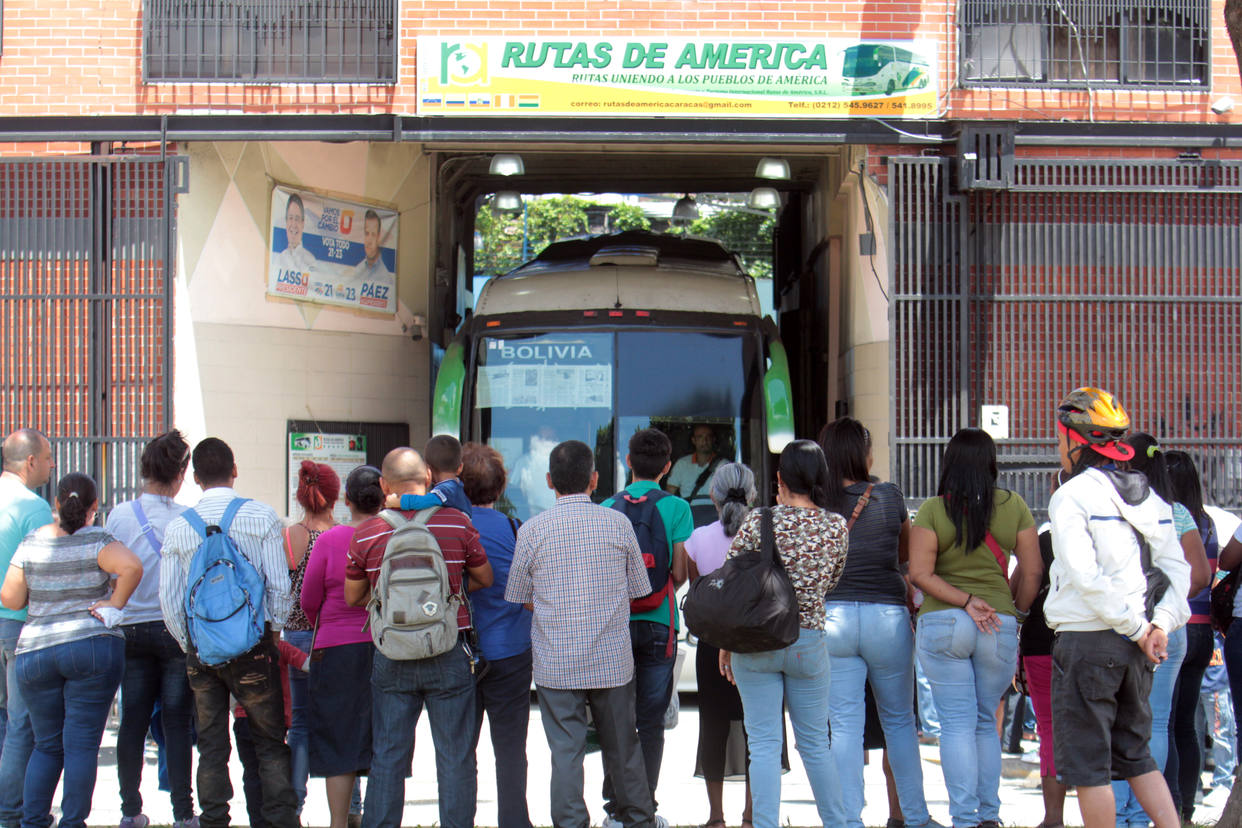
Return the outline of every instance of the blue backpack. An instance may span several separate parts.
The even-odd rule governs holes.
[[[254,648],[263,637],[265,618],[265,581],[255,567],[239,550],[228,534],[232,521],[247,498],[235,498],[230,502],[218,524],[207,525],[193,508],[183,513],[184,518],[202,539],[190,562],[185,599],[187,632],[191,646],[202,663],[211,666],[219,666]]]

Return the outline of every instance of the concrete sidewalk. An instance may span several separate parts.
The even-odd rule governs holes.
[[[697,748],[698,716],[694,706],[682,708],[678,728],[668,731],[658,797],[660,813],[673,825],[698,826],[707,820],[707,804],[703,781],[692,776]],[[407,781],[404,826],[430,826],[439,822],[432,741],[425,714],[418,726],[413,778]],[[1044,813],[1038,783],[1038,767],[1007,755],[1001,789],[1003,822],[1010,826],[1036,826]],[[537,825],[549,825],[549,792],[550,762],[537,706],[532,708],[528,745],[529,767],[528,800],[532,821]],[[116,723],[114,718],[105,732],[90,824],[96,826],[118,825],[121,816],[115,760]],[[812,794],[794,746],[790,729],[790,772],[783,777],[781,823],[796,826],[819,825]],[[494,762],[485,727],[478,754],[479,764],[477,826],[497,825]],[[924,790],[934,820],[950,825],[947,796],[936,746],[922,746]],[[873,752],[865,774],[867,805],[862,818],[867,826],[883,826],[889,815],[879,752]],[[148,751],[142,786],[145,812],[156,825],[170,825],[173,820],[168,794],[158,791],[154,749]],[[330,823],[322,779],[311,779],[301,823],[320,828]],[[595,825],[603,819],[601,788],[602,774],[598,753],[586,759],[586,797]],[[725,817],[729,826],[740,824],[745,788],[740,782],[725,785]],[[241,768],[234,751],[232,775],[235,793],[230,812],[235,825],[247,824],[248,820],[241,791]],[[1196,823],[1212,823],[1219,817],[1224,797],[1216,807],[1200,806],[1196,812]],[[1075,798],[1071,794],[1066,807],[1066,824],[1082,825]]]

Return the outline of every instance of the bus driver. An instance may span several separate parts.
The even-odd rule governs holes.
[[[695,451],[678,459],[668,476],[666,489],[688,501],[694,514],[696,527],[716,521],[716,513],[709,494],[710,479],[715,469],[723,460],[716,452],[714,428],[707,424],[699,424],[694,427],[690,438]]]

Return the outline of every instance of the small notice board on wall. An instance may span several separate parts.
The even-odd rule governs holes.
[[[350,514],[343,497],[344,481],[353,469],[366,463],[366,436],[358,434],[310,433],[295,432],[288,434],[288,465],[289,473],[288,496],[288,516],[297,517],[303,512],[296,500],[300,468],[303,461],[308,460],[329,466],[337,475],[341,482],[341,494],[334,508],[334,517],[338,523],[350,521]]]
[[[338,522],[348,522],[351,514],[345,504],[345,481],[351,471],[361,465],[380,467],[384,456],[392,449],[410,444],[409,427],[407,423],[370,423],[356,422],[289,420],[287,424],[287,516],[298,520],[302,514],[302,508],[296,501],[299,468],[303,460],[310,460],[330,466],[340,479],[340,494],[333,515]]]

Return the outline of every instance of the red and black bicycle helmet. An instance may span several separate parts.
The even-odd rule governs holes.
[[[1130,418],[1118,400],[1107,391],[1093,387],[1080,387],[1069,393],[1057,408],[1058,428],[1074,443],[1087,447],[1108,458],[1120,461],[1129,461],[1134,455],[1134,449],[1123,441],[1130,427]]]

